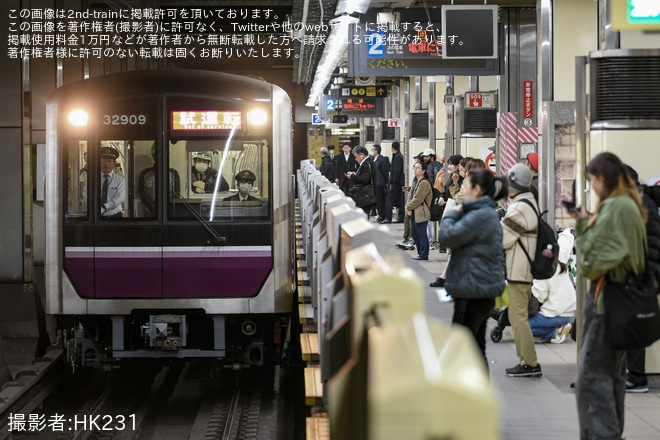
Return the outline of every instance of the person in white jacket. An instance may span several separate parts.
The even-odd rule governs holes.
[[[567,265],[574,245],[574,237],[570,229],[566,228],[558,235],[559,252],[557,269],[552,278],[545,280],[533,280],[532,293],[542,304],[539,313],[529,318],[529,323],[534,337],[541,338],[544,342],[563,343],[572,328],[572,322],[576,308],[576,291],[572,281],[569,276],[569,271]]]

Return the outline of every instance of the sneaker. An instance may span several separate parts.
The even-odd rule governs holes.
[[[505,369],[507,376],[512,377],[538,377],[542,376],[541,366],[538,363],[536,367],[531,367],[526,365],[519,364],[511,368]]]
[[[647,393],[649,389],[647,385],[636,385],[630,381],[626,381],[626,392],[629,393]]]
[[[551,339],[539,337],[534,337],[534,343],[550,343],[551,341]]]
[[[554,344],[560,344],[564,342],[569,334],[572,328],[572,324],[571,323],[567,323],[558,328],[558,329],[554,339],[553,337],[550,342]]]
[[[445,279],[438,277],[435,281],[430,283],[430,287],[444,287],[445,281]]]
[[[429,250],[436,250],[436,249],[435,245],[430,245],[429,248]]]

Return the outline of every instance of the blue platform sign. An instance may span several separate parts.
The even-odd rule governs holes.
[[[314,125],[322,125],[322,121],[320,115],[317,113],[312,113],[311,123]]]
[[[386,41],[384,32],[378,31],[371,31],[366,34],[365,38],[367,45],[367,56],[371,58],[377,57],[375,58],[383,57],[385,54],[385,49]]]

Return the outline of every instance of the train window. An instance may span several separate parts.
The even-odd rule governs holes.
[[[131,176],[131,170],[126,159],[127,153],[132,142],[121,140],[101,140],[98,153],[100,170],[99,193],[99,207],[100,217],[102,220],[119,219],[129,216],[132,211],[130,204],[127,204],[127,189],[126,178]]]
[[[67,160],[68,164],[67,169],[67,202],[66,215],[68,220],[81,220],[87,218],[87,205],[88,201],[87,192],[88,171],[87,164],[87,140],[74,140],[68,142],[67,147],[68,155]]]
[[[208,221],[221,221],[239,218],[252,219],[265,219],[269,216],[268,199],[268,160],[269,154],[265,141],[255,141],[235,140],[226,144],[221,141],[193,139],[191,140],[179,140],[170,143],[169,154],[169,167],[180,171],[182,192],[182,198],[177,200],[168,211],[171,219],[182,220],[200,217]]]

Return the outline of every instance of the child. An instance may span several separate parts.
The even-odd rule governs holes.
[[[558,267],[553,277],[546,280],[533,280],[532,293],[542,304],[539,313],[529,318],[529,322],[533,336],[541,338],[544,342],[563,343],[571,330],[574,313],[576,306],[576,292],[572,281],[569,276],[568,264],[573,247],[574,239],[570,229],[566,228],[559,234],[558,241],[559,246]]]

